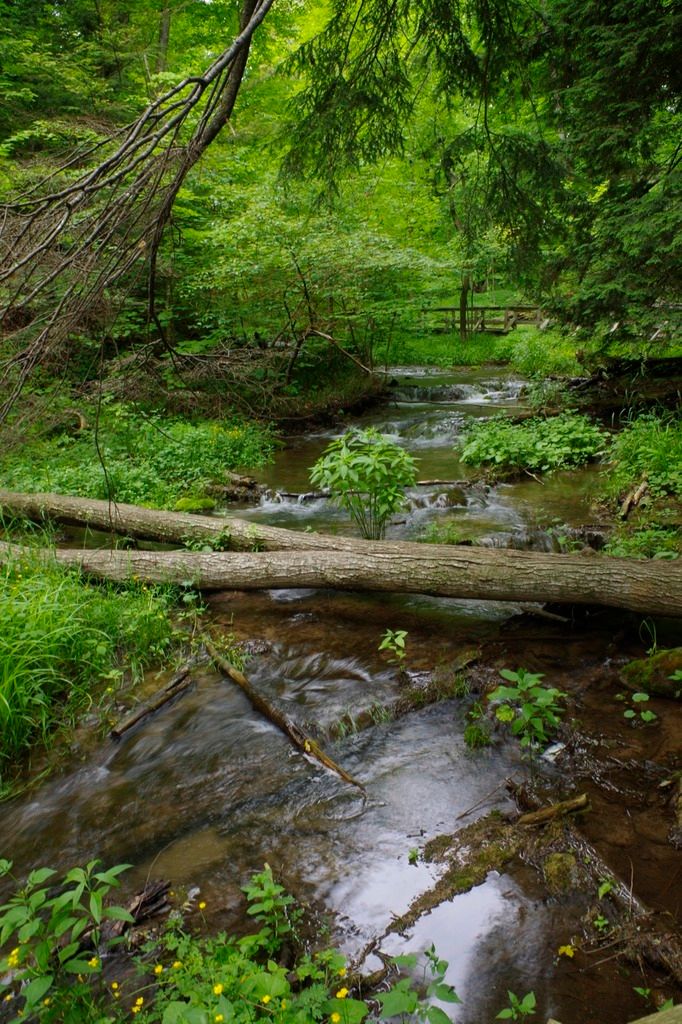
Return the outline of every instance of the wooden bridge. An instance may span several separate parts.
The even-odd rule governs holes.
[[[540,307],[532,305],[488,305],[482,306],[466,307],[466,327],[467,333],[507,334],[519,324],[524,323],[540,326],[543,316]],[[446,306],[444,307],[433,307],[426,312],[445,314],[440,330],[448,332],[459,330],[461,311],[459,306]]]

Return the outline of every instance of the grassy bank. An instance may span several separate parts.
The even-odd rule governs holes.
[[[76,432],[64,430],[33,440],[13,451],[0,461],[0,475],[6,488],[22,491],[53,491],[72,495],[171,508],[180,500],[201,497],[209,484],[224,481],[226,471],[262,466],[271,459],[275,444],[273,429],[266,424],[246,420],[188,422],[179,418],[166,418],[157,413],[144,414],[126,405],[109,406],[98,418],[95,411],[85,410],[85,425]]]
[[[43,750],[63,730],[71,727],[86,710],[119,684],[125,675],[136,679],[147,665],[163,660],[171,650],[173,630],[170,613],[178,594],[171,588],[130,585],[118,588],[111,585],[88,586],[74,573],[44,559],[10,556],[0,566],[0,798],[8,793],[19,769],[25,766],[32,750]]]
[[[524,376],[577,375],[583,372],[576,358],[574,340],[555,330],[540,331],[530,326],[522,326],[507,335],[474,334],[463,341],[456,331],[441,334],[435,333],[397,338],[391,345],[378,348],[375,356],[377,363],[386,362],[396,364],[441,366],[476,366],[490,363],[507,364],[514,370]]]

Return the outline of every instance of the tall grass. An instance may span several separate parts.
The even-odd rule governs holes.
[[[9,777],[34,744],[46,744],[60,727],[72,724],[91,703],[105,680],[120,679],[123,665],[135,675],[147,664],[161,656],[171,643],[172,627],[168,614],[173,594],[163,588],[87,586],[77,575],[54,562],[46,564],[31,556],[10,557],[0,565],[0,779],[0,795],[7,786]]]

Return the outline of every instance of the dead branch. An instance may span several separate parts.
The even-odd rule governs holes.
[[[151,103],[135,123],[115,131],[92,150],[102,157],[99,163],[72,179],[73,157],[22,195],[0,206],[0,282],[4,282],[7,296],[0,307],[0,329],[6,330],[0,362],[0,387],[6,396],[0,407],[0,423],[6,419],[36,365],[68,348],[69,337],[95,308],[107,289],[124,281],[135,270],[148,270],[150,319],[154,320],[154,283],[157,252],[177,194],[188,173],[231,116],[247,61],[251,39],[272,6],[273,0],[243,0],[239,35],[200,76],[190,76]]]
[[[338,765],[324,752],[313,738],[308,735],[293,721],[256,691],[245,675],[222,656],[208,639],[204,638],[205,647],[217,667],[228,676],[243,690],[253,707],[267,718],[289,738],[291,742],[307,756],[314,759],[348,783],[358,788],[365,795],[365,787]]]

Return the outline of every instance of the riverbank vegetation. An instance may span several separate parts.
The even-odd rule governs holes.
[[[226,483],[230,471],[242,468],[258,469],[271,459],[275,444],[274,433],[267,423],[241,418],[194,421],[152,410],[147,412],[125,403],[111,403],[102,408],[83,405],[83,412],[68,411],[46,437],[36,438],[0,459],[0,469],[5,485],[19,490],[46,491],[168,508],[193,502],[195,508],[210,507],[215,503],[206,490]]]
[[[123,587],[86,585],[77,574],[30,554],[3,558],[0,567],[0,799],[10,793],[19,768],[25,768],[32,753],[42,754],[59,733],[68,738],[70,730],[88,710],[95,709],[104,716],[125,676],[127,682],[138,682],[145,667],[165,660],[170,653],[174,632],[171,614],[178,595],[173,588],[131,583]]]

